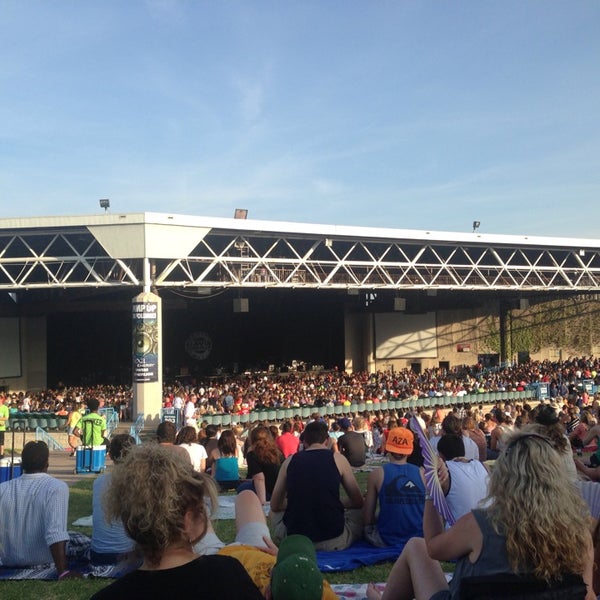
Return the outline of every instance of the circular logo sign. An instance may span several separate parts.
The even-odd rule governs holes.
[[[188,355],[198,360],[205,360],[210,355],[213,346],[210,336],[205,332],[198,331],[193,333],[185,340],[185,349]]]

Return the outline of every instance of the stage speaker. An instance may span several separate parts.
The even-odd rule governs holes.
[[[394,311],[405,311],[406,307],[406,299],[404,298],[394,298]]]
[[[249,298],[237,298],[233,300],[233,313],[249,313]]]

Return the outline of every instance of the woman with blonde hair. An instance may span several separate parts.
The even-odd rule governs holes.
[[[491,575],[508,579],[516,574],[522,577],[516,582],[510,581],[514,589],[519,589],[525,578],[532,579],[549,588],[574,576],[580,580],[582,591],[580,597],[589,600],[597,598],[592,588],[593,554],[589,512],[574,484],[565,473],[562,460],[550,438],[534,432],[527,426],[508,437],[506,449],[499,455],[490,477],[489,494],[482,504],[485,508],[475,509],[461,517],[454,526],[446,530],[430,496],[426,496],[424,518],[424,538],[411,538],[393,566],[382,596],[371,583],[366,591],[368,599],[429,600],[456,599],[460,597],[461,585],[466,578]],[[448,584],[439,562],[457,560],[453,579]]]
[[[204,537],[209,527],[208,504],[216,507],[218,499],[213,481],[205,475],[194,471],[186,454],[174,452],[157,444],[133,447],[122,462],[116,464],[105,497],[105,508],[108,519],[121,520],[127,533],[136,543],[143,557],[143,564],[139,569],[120,578],[92,596],[92,600],[107,600],[125,598],[129,600],[156,599],[171,597],[175,591],[185,597],[220,598],[250,598],[258,600],[264,598],[239,561],[227,556],[198,556],[191,547]]]

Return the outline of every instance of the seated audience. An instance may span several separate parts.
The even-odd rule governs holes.
[[[238,492],[249,489],[257,494],[262,504],[270,501],[281,464],[283,458],[267,427],[260,425],[251,430],[249,437],[250,445],[246,456],[248,480],[238,485]]]
[[[462,419],[462,424],[463,434],[466,434],[477,446],[479,453],[478,459],[482,462],[487,461],[487,454],[488,450],[486,437],[484,433],[477,425],[474,417],[469,415]]]
[[[237,440],[233,431],[229,429],[225,429],[221,434],[218,441],[218,447],[212,451],[213,468],[211,474],[219,486],[220,490],[224,491],[237,488],[240,482],[239,473],[239,464]]]
[[[391,570],[383,595],[371,583],[366,591],[368,599],[439,600],[459,598],[462,578],[485,575],[516,574],[529,575],[540,581],[554,582],[570,574],[581,575],[587,587],[586,600],[596,599],[592,586],[593,550],[588,511],[576,488],[565,474],[560,456],[549,439],[536,433],[529,433],[526,427],[506,439],[507,447],[499,456],[490,477],[488,504],[485,509],[476,509],[466,514],[446,531],[440,516],[430,498],[426,498],[424,518],[424,538],[412,538],[407,544]],[[458,561],[449,585],[439,561]]]
[[[412,537],[423,535],[423,516],[425,493],[425,482],[423,469],[407,462],[407,457],[413,452],[414,442],[414,433],[403,427],[396,427],[389,432],[384,450],[389,455],[389,462],[372,470],[368,477],[364,508],[364,532],[366,540],[377,547],[402,546]],[[379,504],[379,515],[375,515]]]
[[[471,438],[471,437],[462,430],[462,419],[451,413],[442,420],[441,435],[431,438],[430,442],[433,449],[437,451],[437,444],[443,435],[457,435],[462,436],[465,448],[465,457],[469,459],[479,460],[479,449],[476,443]]]
[[[313,421],[308,424],[303,432],[305,449],[287,458],[280,469],[271,500],[270,516],[275,539],[280,540],[290,534],[300,534],[311,538],[317,550],[343,550],[362,536],[363,523],[361,512],[363,497],[348,460],[340,453],[331,452],[327,447],[328,429],[324,421]],[[340,498],[340,483],[348,495]]]
[[[140,562],[139,557],[135,550],[135,543],[127,534],[121,521],[107,521],[104,513],[103,500],[104,494],[112,476],[110,472],[101,474],[93,482],[93,521],[91,545],[91,563],[98,565],[104,565],[130,562],[133,569]],[[134,438],[128,434],[117,434],[111,437],[108,453],[114,464],[121,462],[131,447],[136,445]]]
[[[205,536],[194,547],[194,551],[200,555],[217,554],[233,557],[240,561],[256,585],[266,598],[289,600],[333,600],[337,597],[318,569],[314,547],[311,541],[304,536],[289,536],[282,541],[279,550],[272,541],[261,503],[253,492],[246,490],[237,495],[235,507],[236,534],[234,543],[226,545],[219,539],[211,525]]]
[[[552,442],[563,461],[563,468],[568,475],[573,481],[577,481],[577,471],[570,442],[566,434],[566,429],[554,407],[549,404],[541,404],[532,411],[532,417],[534,421],[529,427],[531,429],[542,435],[547,436]]]
[[[585,435],[583,439],[583,447],[588,446],[593,441],[596,443],[597,447],[596,451],[590,456],[590,461],[589,466],[594,467],[600,466],[600,424],[597,424],[590,427]]]
[[[232,599],[246,598],[260,600],[263,596],[239,561],[227,556],[197,556],[192,548],[207,532],[209,525],[207,505],[215,506],[218,501],[215,488],[211,479],[205,475],[194,471],[188,458],[159,445],[151,445],[132,447],[124,460],[115,466],[105,497],[105,505],[109,519],[120,519],[129,535],[137,544],[143,558],[142,567],[118,579],[92,596],[93,600],[116,599],[140,600],[165,599],[176,593],[182,597]]]
[[[69,492],[67,484],[51,476],[47,472],[49,465],[49,449],[44,441],[28,441],[22,451],[22,467],[23,475],[0,484],[0,564],[9,567],[23,567],[54,563],[59,579],[82,575],[68,570],[67,556],[69,552],[67,545],[69,538],[67,523]]]
[[[204,472],[206,468],[207,454],[205,447],[197,442],[198,438],[197,430],[194,426],[185,425],[178,433],[174,444],[185,449],[189,455],[194,470],[198,472]]]
[[[205,447],[206,453],[207,453],[206,470],[207,473],[211,473],[212,468],[213,464],[213,460],[210,458],[213,450],[217,448],[219,434],[219,430],[217,426],[211,424],[206,426],[204,430],[206,437],[203,438],[202,442]]]
[[[492,411],[492,417],[496,425],[490,432],[490,446],[488,454],[488,459],[496,459],[500,452],[502,452],[506,446],[505,437],[509,436],[512,430],[509,417],[504,412],[501,408],[497,408]]]
[[[352,467],[363,467],[366,461],[367,445],[363,434],[354,430],[356,425],[364,425],[364,419],[358,417],[353,421],[344,416],[339,422],[343,434],[337,441],[339,451],[348,461]]]
[[[175,444],[177,435],[176,425],[170,421],[163,421],[157,426],[156,439],[159,445],[170,450],[172,450],[186,457],[191,461],[190,456],[186,450],[181,446]]]
[[[292,433],[292,424],[289,420],[283,422],[281,426],[281,435],[277,437],[275,441],[283,456],[285,458],[297,452],[299,448],[299,438]]]
[[[590,412],[584,409],[579,416],[579,421],[570,432],[567,428],[567,433],[572,447],[578,451],[578,454],[582,452],[584,446],[583,442],[589,430],[593,425],[592,418]],[[569,410],[574,410],[573,408]]]
[[[438,443],[438,453],[443,462],[443,466],[448,472],[448,476],[441,478],[441,485],[449,507],[456,522],[462,516],[478,506],[481,501],[487,496],[489,472],[479,460],[470,460],[465,458],[464,442],[462,436],[450,435],[444,435]]]

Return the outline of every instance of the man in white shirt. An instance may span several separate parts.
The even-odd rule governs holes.
[[[173,408],[178,411],[178,424],[182,424],[183,414],[184,402],[181,391],[182,390],[178,390],[175,395],[173,402]]]
[[[197,398],[195,394],[190,394],[184,408],[184,425],[193,426],[197,431],[196,407],[195,402]]]
[[[59,579],[81,574],[70,572],[67,567],[67,543],[69,536],[67,529],[67,520],[69,493],[67,484],[47,474],[49,463],[49,447],[42,441],[29,441],[22,450],[22,476],[0,484],[0,530],[2,534],[0,548],[0,562],[3,566],[24,567],[45,564],[54,562]]]

